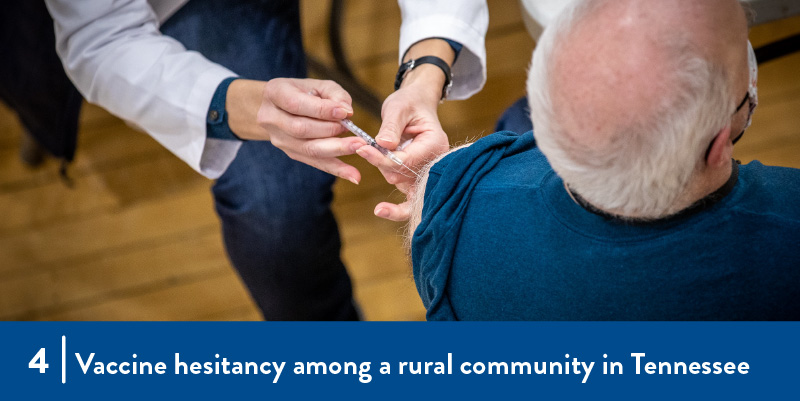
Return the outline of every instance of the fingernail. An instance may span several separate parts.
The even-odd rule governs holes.
[[[354,178],[351,178],[348,180],[356,185],[359,185],[359,182]]]
[[[378,217],[384,218],[388,217],[388,213],[386,209],[380,208],[375,211],[375,215]]]
[[[335,108],[333,111],[333,118],[338,119],[342,119],[346,118],[348,114],[347,110],[346,110],[342,108]]]
[[[339,107],[346,111],[349,114],[353,113],[353,109],[349,105],[342,103]]]
[[[353,143],[352,145],[351,143],[350,150],[353,152],[359,153],[358,152],[363,145],[364,144],[358,143]],[[360,156],[360,153],[359,154]]]

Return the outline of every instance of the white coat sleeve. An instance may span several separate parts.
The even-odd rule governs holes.
[[[486,80],[486,62],[485,39],[489,18],[488,8],[485,0],[398,0],[402,15],[402,23],[400,35],[399,54],[400,60],[411,45],[426,38],[439,37],[461,43],[463,47],[452,69],[454,79],[449,99],[465,99],[481,90]]]
[[[69,77],[87,100],[104,108],[113,114],[142,128],[156,140],[207,178],[218,178],[233,160],[241,142],[206,138],[206,116],[213,95],[221,80],[237,75],[218,64],[210,62],[197,52],[188,51],[176,40],[160,33],[158,19],[146,0],[45,0],[48,9],[54,19],[57,52]]]

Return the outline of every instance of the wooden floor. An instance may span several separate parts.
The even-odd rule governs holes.
[[[76,185],[70,190],[59,179],[55,161],[33,172],[21,166],[16,153],[22,132],[12,112],[0,105],[0,263],[0,320],[253,320],[261,317],[225,256],[209,190],[212,183],[198,175],[146,135],[135,131],[95,106],[84,107],[77,156],[71,170]],[[372,216],[375,203],[400,198],[368,165],[356,157],[346,159],[361,169],[365,179],[359,186],[341,180],[336,184],[334,205],[344,240],[343,257],[353,277],[356,296],[368,320],[424,320],[424,311],[415,290],[401,242],[402,226]],[[524,94],[525,71],[534,44],[525,31],[516,1],[490,0],[491,24],[487,40],[489,78],[485,90],[468,101],[448,102],[440,108],[440,117],[453,145],[491,133],[493,124],[505,107]],[[800,53],[761,66],[759,78],[759,106],[751,127],[734,154],[745,163],[756,158],[767,164],[800,167]],[[345,38],[347,52],[359,78],[383,98],[390,93],[396,67],[399,11],[393,1],[349,0],[347,4]],[[327,1],[302,1],[306,51],[330,63],[326,40]],[[800,31],[800,17],[755,28],[751,35],[754,46]],[[369,132],[376,133],[380,122],[357,108],[353,120]]]

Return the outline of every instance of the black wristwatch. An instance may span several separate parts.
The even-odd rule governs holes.
[[[446,100],[453,83],[452,74],[449,66],[445,61],[438,57],[434,56],[424,56],[417,59],[414,59],[400,65],[399,69],[397,73],[394,87],[396,91],[399,89],[406,75],[415,68],[422,64],[431,64],[435,65],[441,69],[445,75],[445,83],[442,90],[442,95],[440,100]]]

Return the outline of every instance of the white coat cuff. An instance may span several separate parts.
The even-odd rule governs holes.
[[[445,15],[432,15],[403,24],[401,28],[399,60],[402,64],[402,58],[406,51],[415,43],[424,39],[436,37],[448,39],[460,43],[463,47],[452,69],[453,77],[453,85],[451,89],[449,99],[458,100],[467,98],[481,90],[486,80],[486,58],[484,38],[483,33],[478,31],[466,24],[462,20]]]
[[[223,174],[235,157],[242,143],[238,141],[223,140],[214,138],[207,138],[207,115],[211,100],[219,84],[225,79],[237,75],[224,68],[212,68],[202,74],[195,85],[187,102],[187,123],[193,135],[185,161],[197,171],[208,178],[214,179],[218,178]]]

